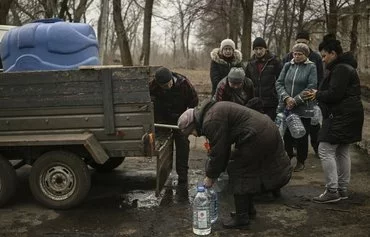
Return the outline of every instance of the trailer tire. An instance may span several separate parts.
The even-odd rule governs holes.
[[[34,163],[30,173],[29,182],[30,188],[33,195],[37,201],[46,206],[53,209],[66,209],[74,207],[80,204],[87,196],[91,186],[91,179],[90,174],[86,165],[79,157],[73,153],[65,151],[50,151],[40,156]]]
[[[125,157],[111,157],[103,164],[98,164],[94,162],[90,164],[89,165],[97,171],[103,173],[111,172],[113,170],[123,163]]]
[[[14,195],[16,191],[17,178],[16,173],[10,162],[0,155],[0,207],[1,207],[7,203]]]

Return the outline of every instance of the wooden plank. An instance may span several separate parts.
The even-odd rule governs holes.
[[[90,136],[86,141],[84,144],[86,148],[92,156],[95,162],[99,163],[97,164],[102,164],[106,162],[109,158],[109,157],[100,144],[95,138],[94,136]]]
[[[22,108],[30,108],[57,107],[98,106],[103,106],[102,94],[98,93],[94,94],[90,94],[82,96],[77,94],[73,95],[55,95],[52,97],[44,97],[40,96],[28,97],[2,97],[0,94],[0,108],[8,109],[13,108],[17,109]],[[139,103],[150,103],[150,98],[149,91],[134,91],[120,94],[115,93],[113,96],[115,105],[122,104],[130,103],[134,104]]]
[[[115,132],[115,118],[113,108],[112,84],[112,72],[109,68],[108,70],[102,70],[101,73],[101,79],[103,82],[103,99],[104,119],[104,127],[106,134],[114,134]]]
[[[96,114],[103,114],[103,108],[100,106],[83,106],[85,107],[79,106],[75,106],[71,107],[46,107],[41,109],[39,108],[6,108],[8,109],[2,108],[0,111],[0,117],[26,116],[30,116],[57,115],[73,115]],[[152,105],[145,103],[141,104],[119,104],[114,106],[115,113],[120,113],[141,112],[148,112],[152,110]]]
[[[140,140],[142,137],[148,130],[141,126],[137,127],[116,127],[116,134],[108,135],[105,133],[104,128],[92,129],[87,130],[95,135],[97,140],[107,140],[105,141],[114,140]],[[21,135],[45,135],[50,134],[48,135],[65,134],[77,134],[86,132],[86,129],[60,129],[58,130],[31,130],[9,131],[1,131],[0,136]]]
[[[0,118],[0,131],[34,130],[51,129],[62,129],[83,128],[87,129],[96,128],[104,128],[104,115],[100,114],[96,115],[74,115],[64,116],[24,117],[20,117]],[[152,113],[143,112],[141,113],[131,113],[115,114],[115,120],[116,126],[121,127],[131,127],[138,126],[149,125],[154,123]]]
[[[46,145],[65,145],[78,144],[82,144],[90,137],[94,135],[87,133],[85,134],[69,134],[47,135],[27,135],[29,136],[20,135],[0,136],[0,146],[23,146]]]
[[[171,172],[173,167],[172,168],[173,160],[173,142],[172,135],[163,145],[158,151],[157,155],[156,182],[156,196],[160,196],[159,195]]]

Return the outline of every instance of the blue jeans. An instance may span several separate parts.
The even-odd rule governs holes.
[[[320,157],[326,183],[326,188],[332,191],[341,190],[347,190],[348,185],[350,180],[351,166],[351,161],[349,153],[349,144],[333,144],[325,142],[320,142],[318,149],[319,157]]]

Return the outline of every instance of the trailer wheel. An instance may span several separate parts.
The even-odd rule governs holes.
[[[16,173],[10,162],[0,155],[0,207],[4,205],[15,193],[17,180]]]
[[[40,156],[35,162],[32,167],[29,179],[29,185],[35,199],[47,207],[55,209],[67,209],[78,205],[86,198],[91,186],[91,177],[86,165],[78,156],[73,153],[62,151],[50,151]]]
[[[98,164],[94,162],[89,164],[91,167],[95,169],[99,172],[106,173],[106,172],[110,172],[116,168],[124,162],[125,157],[111,157],[103,164]]]

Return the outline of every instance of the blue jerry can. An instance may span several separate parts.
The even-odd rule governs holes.
[[[57,19],[45,19],[17,27],[12,29],[6,33],[1,42],[0,47],[0,54],[5,72],[18,71],[51,70],[64,70],[75,69],[82,65],[99,65],[99,59],[98,42],[94,30],[90,25],[83,23],[70,23]]]

